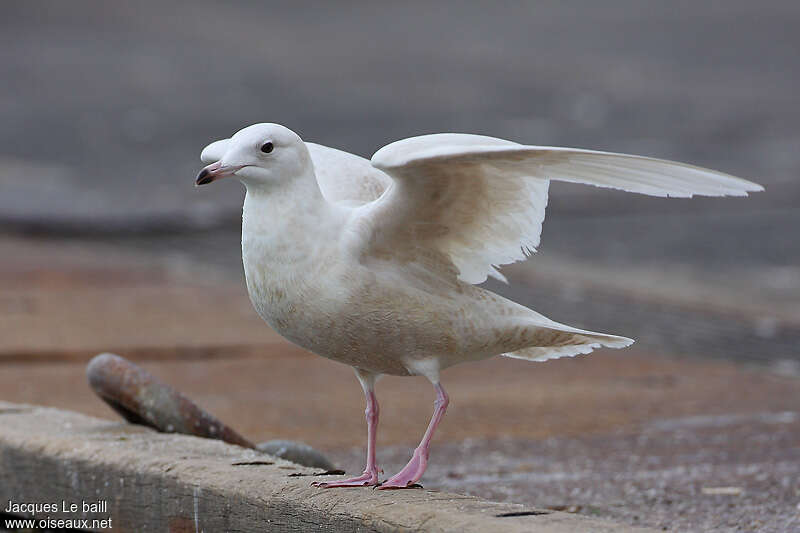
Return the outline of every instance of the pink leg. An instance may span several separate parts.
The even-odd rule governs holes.
[[[367,451],[367,463],[363,475],[339,481],[325,482],[314,482],[312,485],[324,488],[347,487],[373,486],[378,484],[378,470],[376,464],[376,435],[379,418],[379,406],[374,391],[374,383],[376,376],[366,374],[356,369],[356,373],[364,389],[366,400],[366,408],[365,412],[368,432]]]
[[[444,415],[449,403],[449,397],[443,388],[439,383],[435,383],[435,388],[437,395],[434,405],[434,413],[427,429],[419,445],[415,450],[410,461],[407,464],[400,472],[379,486],[378,489],[397,489],[408,488],[415,484],[422,476],[426,468],[428,460],[430,448],[430,444],[435,430]]]

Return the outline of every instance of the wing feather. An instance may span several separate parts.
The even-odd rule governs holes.
[[[230,143],[230,139],[226,138],[212,142],[203,149],[201,153],[201,161],[205,163],[213,163],[222,159]]]
[[[324,197],[330,202],[355,207],[371,202],[379,198],[392,182],[391,178],[382,171],[371,165],[370,161],[357,155],[314,143],[306,142],[314,166],[317,180]]]
[[[428,255],[436,252],[446,259],[445,270],[457,270],[459,278],[470,283],[481,283],[489,274],[502,279],[497,266],[523,259],[538,246],[547,203],[549,180],[579,183],[662,197],[723,196],[746,196],[748,192],[764,190],[760,185],[713,170],[655,158],[561,147],[529,146],[483,136],[459,134],[436,134],[405,139],[383,147],[372,157],[371,164],[394,180],[379,199],[366,207],[362,216],[374,230],[370,245],[372,253],[411,257],[425,249]]]

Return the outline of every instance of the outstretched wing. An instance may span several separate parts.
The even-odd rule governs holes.
[[[546,207],[549,180],[569,181],[663,197],[720,196],[746,196],[747,192],[763,190],[760,185],[712,170],[664,160],[628,155],[558,147],[527,146],[495,138],[462,134],[435,134],[401,140],[383,147],[372,158],[372,165],[388,174],[394,181],[379,199],[363,207],[362,220],[372,231],[366,253],[378,258],[389,254],[396,258],[435,257],[439,264],[452,271],[454,266],[461,280],[479,284],[489,275],[503,279],[495,267],[522,259],[538,245]]]

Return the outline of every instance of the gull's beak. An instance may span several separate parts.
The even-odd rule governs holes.
[[[243,167],[243,165],[223,166],[219,161],[203,168],[197,176],[195,184],[199,186],[210,183],[218,179],[232,175]]]

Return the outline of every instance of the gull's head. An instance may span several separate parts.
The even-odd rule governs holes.
[[[287,181],[311,168],[311,160],[305,144],[297,134],[287,128],[277,124],[261,123],[249,126],[239,131],[230,138],[217,141],[207,146],[201,153],[201,161],[210,164],[201,170],[196,179],[196,185],[204,185],[225,177],[234,176],[247,185],[275,185]]]

